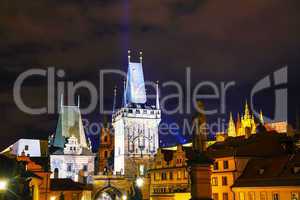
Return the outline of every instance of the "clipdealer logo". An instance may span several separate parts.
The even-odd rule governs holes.
[[[255,95],[259,93],[260,92],[267,90],[274,90],[275,97],[274,116],[273,118],[268,117],[264,116],[264,120],[267,122],[278,121],[287,121],[288,115],[287,117],[288,107],[288,90],[287,86],[288,82],[288,67],[286,66],[276,71],[271,75],[269,75],[258,81],[251,91],[251,108],[255,115],[259,117],[259,111],[255,110],[254,107],[254,103]]]

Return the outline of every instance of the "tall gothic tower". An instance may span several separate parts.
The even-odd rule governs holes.
[[[153,157],[159,147],[159,136],[158,129],[161,118],[161,113],[159,104],[158,83],[156,83],[157,96],[156,97],[156,105],[148,105],[142,65],[142,55],[140,52],[140,62],[130,62],[130,54],[128,57],[128,63],[129,61],[127,76],[127,80],[124,84],[124,89],[123,106],[118,110],[116,110],[112,117],[112,123],[115,135],[114,140],[115,149],[114,156],[114,173],[125,175],[129,177],[139,176],[143,176],[145,171]]]

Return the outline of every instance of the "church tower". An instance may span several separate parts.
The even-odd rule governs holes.
[[[61,97],[61,107],[57,127],[56,132],[53,139],[50,143],[50,166],[52,174],[51,173],[51,178],[69,178],[76,182],[91,183],[94,172],[94,161],[95,157],[92,152],[92,148],[91,143],[87,138],[84,131],[80,109],[79,98],[78,99],[78,105],[73,106],[69,106],[63,105],[63,97]]]
[[[104,123],[102,127],[101,126],[100,138],[100,142],[98,152],[98,173],[101,174],[108,173],[112,171],[112,165],[110,162],[111,159],[113,159],[114,151],[113,153],[114,147],[114,138],[111,127],[108,125],[107,121],[104,120]]]
[[[123,106],[118,110],[116,110],[112,117],[112,125],[114,129],[114,143],[115,147],[114,154],[114,173],[129,176],[127,177],[142,176],[156,153],[159,146],[159,134],[158,129],[161,119],[161,112],[159,106],[158,83],[156,83],[157,96],[156,99],[156,105],[148,105],[142,65],[142,53],[140,53],[140,62],[131,62],[130,57],[130,52],[129,50],[128,61],[128,66],[127,79],[124,87]]]

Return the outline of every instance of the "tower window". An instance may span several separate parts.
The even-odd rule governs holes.
[[[29,146],[27,145],[25,145],[25,150],[28,151],[29,150]]]
[[[107,136],[104,137],[104,142],[106,143],[108,140]]]
[[[108,156],[108,152],[106,151],[104,151],[104,158],[106,159]]]

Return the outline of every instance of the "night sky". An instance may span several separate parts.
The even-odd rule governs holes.
[[[242,110],[244,100],[249,97],[249,91],[258,80],[287,65],[289,73],[288,85],[289,91],[289,122],[294,124],[297,109],[300,105],[299,89],[300,61],[300,0],[152,0],[55,0],[24,1],[12,0],[1,0],[0,5],[0,86],[1,138],[0,149],[13,143],[19,138],[45,138],[56,130],[57,114],[45,115],[29,115],[20,111],[13,100],[13,85],[19,74],[28,69],[53,66],[66,72],[66,77],[59,81],[76,81],[87,80],[99,86],[99,69],[127,69],[127,49],[133,49],[132,60],[138,60],[138,51],[143,50],[144,56],[144,72],[146,80],[158,80],[162,83],[169,80],[179,81],[184,87],[185,68],[189,66],[192,71],[192,86],[201,81],[236,81],[236,87],[228,93],[227,111],[237,112]],[[26,104],[37,107],[47,104],[47,80],[39,78],[27,79],[22,90]],[[113,86],[122,87],[122,77],[111,77],[105,80],[104,103],[107,109],[112,107]],[[271,116],[272,94],[265,93],[259,96],[257,106],[264,108],[266,114]],[[95,122],[101,122],[103,118],[98,108],[95,112],[83,117]],[[80,90],[82,108],[89,104],[89,96],[86,90]],[[169,116],[163,115],[163,120],[168,123],[182,119],[179,114]],[[169,94],[172,89],[162,89],[162,96]],[[217,101],[205,102],[208,107],[218,104]],[[169,101],[169,107],[176,105],[177,101]],[[121,91],[119,90],[118,106],[121,104]],[[171,143],[175,140],[164,139],[163,143]],[[213,121],[216,116],[211,116],[208,120]],[[221,116],[227,118],[229,114]]]

